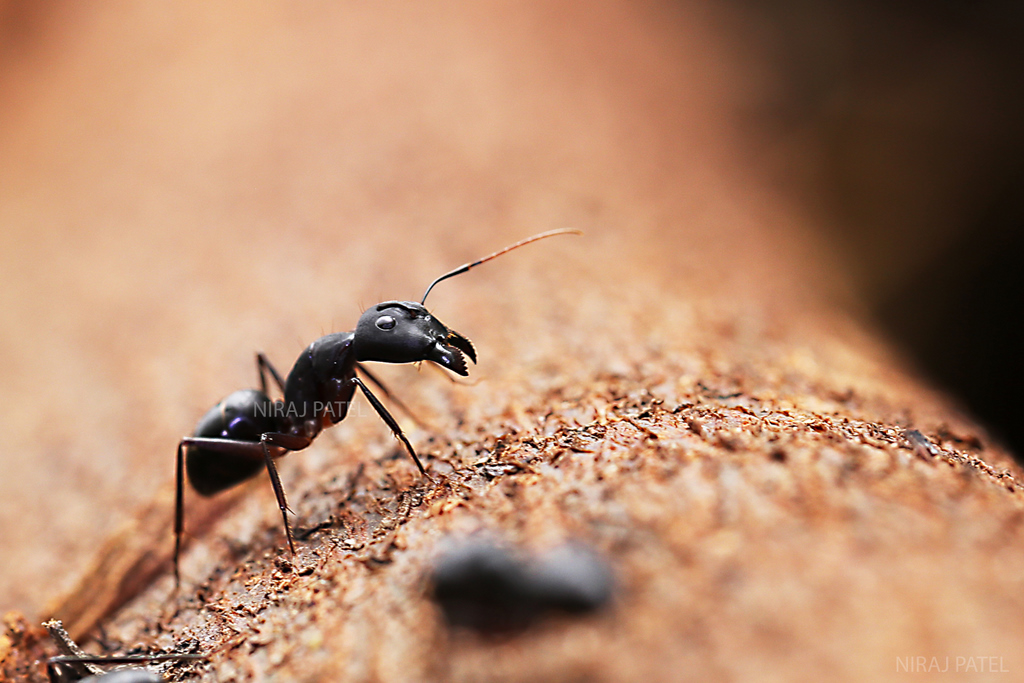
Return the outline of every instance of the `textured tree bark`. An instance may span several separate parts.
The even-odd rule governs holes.
[[[732,59],[727,39],[699,7],[547,4],[419,7],[386,4],[171,13],[186,46],[139,13],[115,18],[98,10],[69,49],[95,74],[135,30],[168,42],[161,50],[132,42],[140,57],[104,89],[138,85],[122,127],[90,121],[85,169],[46,165],[25,183],[28,222],[76,214],[84,237],[70,246],[23,232],[12,248],[66,258],[61,277],[79,285],[68,366],[118,369],[106,389],[138,397],[126,429],[97,404],[67,419],[113,426],[86,461],[110,477],[95,485],[95,500],[144,511],[100,551],[100,559],[66,568],[78,585],[51,591],[50,612],[99,648],[210,652],[210,662],[175,669],[200,680],[881,680],[942,665],[1024,671],[1020,648],[1024,565],[1020,469],[979,428],[907,372],[844,301],[842,284],[799,212],[746,177],[731,118],[750,82]],[[211,504],[187,498],[188,544],[178,593],[170,575],[170,476],[176,440],[208,406],[234,389],[252,386],[251,353],[262,347],[282,369],[319,333],[354,326],[357,302],[415,298],[436,274],[535,231],[565,225],[582,228],[584,236],[535,245],[439,286],[429,302],[435,315],[473,340],[481,357],[469,386],[406,368],[381,369],[390,387],[432,426],[421,430],[398,414],[435,480],[424,480],[367,405],[280,466],[298,534],[297,553],[288,554],[270,486],[263,477]],[[492,639],[446,628],[429,594],[428,569],[448,541],[486,533],[538,552],[566,541],[585,543],[605,557],[617,580],[612,604],[595,616],[550,618],[518,635]],[[0,642],[0,680],[42,679],[41,656],[54,651],[38,627],[11,614]],[[20,125],[42,139],[64,120],[24,116]],[[54,173],[72,187],[54,207],[40,188]],[[199,111],[166,113],[165,105],[192,92],[219,94],[186,100]],[[36,444],[39,462],[74,456]],[[142,148],[111,160],[102,151],[124,148],[124,138]],[[41,294],[36,305],[56,316],[68,312]],[[3,173],[33,155],[17,146]],[[54,88],[78,73],[57,63]],[[111,209],[103,182],[117,183],[118,203]],[[38,516],[60,524],[60,508],[44,507]],[[199,162],[178,153],[182,135]],[[134,481],[130,500],[112,494]],[[64,385],[74,397],[87,378]],[[46,554],[38,542],[16,552]]]

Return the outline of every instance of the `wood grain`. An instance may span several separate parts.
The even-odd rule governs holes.
[[[60,7],[3,75],[0,168],[4,307],[3,366],[9,368],[2,408],[7,473],[1,483],[5,597],[32,620],[11,615],[0,648],[0,671],[9,679],[43,675],[38,659],[51,648],[33,623],[51,611],[96,647],[205,651],[212,661],[174,673],[206,680],[903,680],[908,657],[992,657],[1021,672],[1022,473],[985,432],[916,378],[857,315],[835,263],[798,206],[749,175],[737,116],[756,81],[714,10],[693,4],[453,3],[427,6],[393,3]],[[253,353],[262,349],[282,368],[322,332],[350,329],[363,305],[417,296],[435,275],[536,231],[580,227],[584,236],[534,245],[437,287],[432,312],[474,342],[481,358],[467,386],[412,368],[381,368],[381,376],[432,428],[403,423],[437,481],[425,482],[367,406],[280,466],[301,542],[289,557],[269,485],[261,479],[211,507],[188,498],[189,546],[177,595],[166,564],[174,447],[203,411],[232,390],[255,384]],[[568,540],[587,543],[606,557],[617,578],[613,606],[589,619],[554,618],[515,638],[492,640],[446,630],[428,595],[425,573],[451,539],[482,532],[538,551]]]

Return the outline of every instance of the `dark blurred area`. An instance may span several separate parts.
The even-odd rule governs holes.
[[[815,214],[815,222],[829,227],[869,313],[931,380],[951,392],[1021,458],[1024,438],[1015,426],[1024,404],[1019,388],[1024,380],[1021,327],[1022,281],[1020,274],[1024,190],[1021,68],[1024,60],[1024,4],[1007,1],[874,2],[785,0],[771,3],[741,0],[734,5],[739,30],[750,36],[748,61],[764,72],[754,92],[748,121],[756,130],[752,159]]]

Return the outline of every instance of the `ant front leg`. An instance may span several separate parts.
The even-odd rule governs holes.
[[[432,482],[433,480],[426,471],[411,444],[406,437],[397,422],[384,406],[372,393],[364,383],[357,377],[353,376],[351,381],[358,386],[381,418],[389,427],[395,436],[401,440],[404,444],[419,470],[422,475]]]
[[[420,419],[396,396],[385,386],[381,380],[377,377],[363,364],[357,362],[355,366],[357,370],[366,376],[385,396],[390,401],[407,415],[418,426],[426,431],[434,431],[430,426]]]

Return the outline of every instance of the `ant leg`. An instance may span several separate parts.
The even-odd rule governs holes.
[[[292,554],[295,554],[293,538],[287,516],[288,508],[284,490],[277,469],[270,452],[270,445],[290,451],[301,450],[309,446],[312,440],[307,437],[298,436],[281,433],[263,433],[260,443],[264,456],[268,473],[280,508],[285,529],[287,541]]]
[[[311,442],[309,438],[277,433],[263,434],[261,442],[240,441],[228,439],[197,437],[184,437],[179,443],[176,464],[175,544],[174,565],[176,590],[180,584],[179,562],[182,538],[184,531],[184,512],[183,508],[184,488],[184,451],[187,446],[197,446],[216,452],[240,456],[266,463],[279,504],[283,505],[284,496],[273,457],[282,457],[286,452],[305,449]],[[272,456],[268,444],[276,451],[283,451]],[[291,535],[286,522],[286,529],[291,547]]]
[[[269,371],[276,383],[280,389],[282,394],[284,393],[284,382],[281,376],[264,353],[260,352],[256,355],[257,368],[260,379],[261,390],[265,395],[267,392],[267,385],[265,373]]]
[[[184,514],[183,505],[184,483],[184,442],[179,442],[176,460],[176,489],[174,534],[175,532],[174,566],[175,592],[180,586],[179,561],[183,528],[183,522]]]
[[[390,428],[395,436],[403,442],[422,475],[432,482],[433,480],[426,471],[408,439],[406,438],[399,425],[383,405],[372,393],[364,383],[357,377],[353,375],[352,380],[362,391],[378,414]]]
[[[428,425],[417,417],[397,396],[393,395],[381,381],[362,364],[357,362],[356,369],[367,377],[386,397],[390,401],[401,410],[421,428],[427,431],[433,431]]]
[[[85,676],[90,680],[105,680],[107,675],[119,674],[116,680],[138,681],[165,680],[155,670],[148,668],[122,667],[105,672],[96,665],[136,664],[192,660],[196,661],[208,659],[203,655],[177,654],[152,655],[70,656],[63,655],[51,657],[47,661],[47,673],[50,683],[67,683],[83,680],[81,671],[84,666],[93,672]],[[131,672],[132,676],[121,678],[120,674]]]
[[[230,440],[193,437],[184,437],[179,443],[176,456],[175,499],[175,520],[174,529],[175,537],[174,562],[175,591],[180,587],[180,574],[179,563],[184,531],[184,483],[185,479],[184,466],[185,448],[190,445],[209,447],[217,451],[263,459],[262,453],[258,450],[258,444],[250,442],[239,442]]]
[[[208,656],[193,654],[117,655],[107,656],[88,655],[77,646],[65,630],[61,621],[53,619],[43,624],[62,654],[51,658],[47,662],[47,672],[51,683],[59,683],[69,681],[76,681],[88,676],[102,676],[105,672],[94,664],[130,664],[134,663],[200,660],[206,660]]]
[[[50,658],[47,662],[47,673],[51,683],[78,680],[85,677],[105,674],[102,668],[92,666],[93,662],[82,661],[90,657],[70,637],[60,620],[52,619],[42,623],[57,646],[62,655]]]

